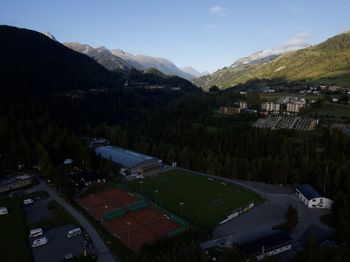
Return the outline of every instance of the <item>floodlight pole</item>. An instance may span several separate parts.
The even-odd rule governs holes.
[[[154,192],[155,192],[155,202],[157,205],[157,200],[158,190],[157,188]]]
[[[183,219],[183,208],[184,202],[180,202],[179,205],[180,205],[180,209],[181,219]]]
[[[130,246],[130,223],[128,220],[127,224],[128,228],[128,246]]]
[[[140,180],[141,190],[141,194],[143,197],[143,183],[145,182],[141,181]]]

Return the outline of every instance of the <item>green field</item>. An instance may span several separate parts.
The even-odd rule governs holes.
[[[218,180],[210,181],[207,177],[188,172],[178,170],[174,170],[163,173],[151,178],[144,179],[142,184],[138,180],[127,183],[128,187],[146,196],[165,208],[181,216],[181,208],[179,203],[183,201],[182,212],[183,218],[197,225],[205,227],[210,227],[225,219],[235,208],[246,205],[252,202],[258,202],[262,200],[257,194],[235,185],[224,183]]]
[[[26,231],[27,233],[26,223],[23,211],[19,205],[20,199],[18,198],[12,198],[2,197],[0,200],[0,206],[4,206],[8,208],[9,214],[0,216],[0,245],[1,261],[32,261],[32,257],[26,241]]]
[[[350,118],[350,107],[349,105],[335,104],[328,103],[324,103],[321,108],[317,112],[319,116],[326,117],[332,117],[341,118],[343,117]]]
[[[266,100],[270,102],[276,102],[276,101],[278,98],[283,96],[284,97],[288,96],[295,97],[300,97],[311,100],[317,100],[325,97],[323,96],[325,95],[309,94],[292,93],[286,92],[277,92],[273,93],[265,93],[261,94],[261,99]]]

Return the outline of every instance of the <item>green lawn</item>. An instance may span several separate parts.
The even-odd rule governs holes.
[[[1,261],[32,261],[32,257],[28,246],[26,240],[26,233],[27,231],[25,218],[22,210],[19,204],[20,202],[20,198],[12,198],[2,197],[0,200],[0,206],[6,206],[9,211],[7,215],[0,216],[0,247]]]
[[[327,103],[323,103],[321,108],[318,111],[319,116],[327,117],[333,117],[340,118],[345,117],[350,118],[350,106],[348,105],[339,104]]]
[[[178,170],[174,170],[163,173],[151,178],[144,179],[142,185],[138,180],[127,183],[128,187],[152,199],[158,204],[180,216],[181,216],[180,202],[184,202],[182,213],[184,218],[197,225],[206,227],[210,227],[225,219],[235,208],[246,205],[252,202],[258,202],[262,200],[258,195],[252,192],[235,185],[223,183],[217,180],[210,181],[207,177],[202,176],[192,173]],[[158,189],[158,193],[154,192]]]
[[[266,100],[272,102],[276,102],[276,100],[280,97],[284,96],[284,97],[288,96],[297,97],[302,97],[306,99],[312,100],[316,100],[320,99],[324,97],[324,95],[310,94],[291,93],[287,92],[276,92],[274,93],[265,93],[261,94],[261,99]]]

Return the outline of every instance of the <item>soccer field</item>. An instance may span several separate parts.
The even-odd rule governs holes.
[[[210,227],[225,219],[236,208],[243,207],[250,203],[262,201],[260,196],[237,185],[227,184],[221,181],[192,173],[178,170],[172,170],[158,175],[154,177],[144,179],[142,182],[138,180],[127,183],[129,188],[152,199],[158,204],[184,218],[197,225],[206,227]],[[183,203],[182,208],[180,203]]]

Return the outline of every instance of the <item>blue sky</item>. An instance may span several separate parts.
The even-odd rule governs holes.
[[[212,71],[231,64],[237,59],[260,50],[279,47],[293,42],[314,44],[322,41],[331,36],[350,29],[350,0],[223,0],[219,1],[215,0],[113,0],[61,0],[57,1],[43,0],[1,0],[0,7],[0,24],[5,24],[32,29],[43,32],[49,31],[61,42],[75,41],[96,46],[104,45],[108,48],[119,48],[134,54],[144,54],[168,58],[180,67],[190,65],[201,71],[207,70]]]

